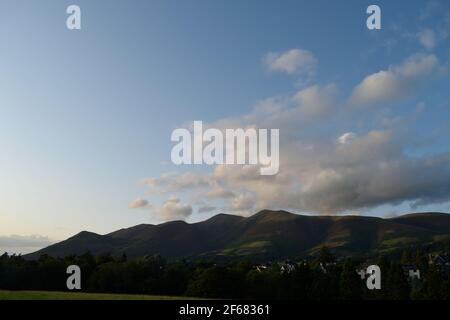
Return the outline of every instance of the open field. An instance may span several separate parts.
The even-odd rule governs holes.
[[[69,292],[43,291],[16,291],[0,290],[0,300],[180,300],[195,299],[193,298],[169,296],[147,295],[114,294],[98,293]]]

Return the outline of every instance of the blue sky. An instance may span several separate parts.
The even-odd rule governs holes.
[[[445,184],[449,175],[448,152],[450,148],[448,123],[450,119],[448,65],[449,60],[450,4],[446,1],[181,1],[0,1],[0,174],[0,240],[16,235],[25,237],[33,235],[59,240],[83,230],[104,233],[141,223],[156,223],[175,218],[197,221],[222,211],[247,215],[267,205],[300,213],[393,215],[405,212],[431,210],[449,211],[450,192]],[[171,131],[194,120],[200,120],[212,124],[282,126],[281,144],[285,146],[279,180],[250,182],[237,176],[242,168],[176,167],[170,163]],[[82,9],[82,31],[69,31],[65,26],[67,6],[75,2]],[[369,31],[366,27],[366,7],[374,2],[382,9],[382,30]],[[299,64],[289,73],[282,65],[290,57],[296,58],[306,54],[312,55],[307,74]],[[254,110],[263,104],[281,108],[280,114],[268,115]],[[323,108],[320,115],[306,121],[305,110],[316,107],[315,102]],[[279,115],[290,108],[300,119],[286,122]],[[354,142],[348,146],[333,145],[347,132]],[[392,94],[385,85],[384,75],[398,90]],[[370,174],[395,178],[376,182]],[[270,199],[262,188],[279,197]],[[248,124],[245,114],[256,122]],[[331,154],[334,162],[324,161]],[[189,187],[178,185],[185,180]]]

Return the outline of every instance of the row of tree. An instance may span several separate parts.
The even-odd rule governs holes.
[[[82,269],[82,291],[95,292],[154,294],[216,298],[255,299],[441,299],[450,299],[450,281],[448,276],[424,262],[421,280],[411,281],[405,274],[399,261],[391,261],[381,258],[377,263],[382,270],[381,290],[368,290],[365,283],[356,272],[357,268],[356,262],[349,259],[337,263],[327,250],[323,250],[316,260],[297,264],[295,268],[289,272],[282,272],[279,263],[273,263],[266,268],[257,270],[253,264],[247,261],[218,265],[204,261],[188,262],[184,260],[175,262],[168,262],[158,255],[148,256],[128,260],[125,256],[119,258],[106,254],[95,256],[89,253],[78,256],[71,256],[63,258],[54,258],[43,254],[38,260],[29,261],[20,256],[9,256],[5,254],[0,257],[0,288],[15,290],[66,290],[67,266],[75,264]]]

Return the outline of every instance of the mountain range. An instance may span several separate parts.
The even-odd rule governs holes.
[[[25,256],[31,260],[43,254],[54,256],[64,256],[74,254],[82,254],[88,251],[94,254],[110,252],[115,255],[126,254],[129,258],[151,254],[158,254],[170,259],[201,257],[219,259],[249,258],[256,259],[272,259],[302,257],[312,255],[325,245],[338,255],[366,254],[372,252],[386,252],[418,245],[425,245],[431,243],[450,242],[450,213],[417,213],[388,218],[361,216],[315,216],[299,215],[284,211],[263,210],[251,216],[246,217],[224,214],[219,214],[205,221],[189,224],[183,221],[173,221],[157,225],[143,224],[102,235],[85,231],[79,233],[72,237]]]

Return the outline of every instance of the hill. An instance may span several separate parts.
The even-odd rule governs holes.
[[[374,252],[386,252],[414,245],[421,245],[450,240],[450,214],[440,213],[429,213],[411,214],[388,219],[362,216],[313,216],[299,215],[283,211],[264,210],[250,217],[220,214],[201,222],[191,224],[181,221],[174,221],[156,225],[148,225],[144,224],[102,235],[84,231],[64,241],[55,244],[26,256],[32,259],[44,254],[55,256],[65,256],[71,254],[82,254],[87,251],[96,254],[109,252],[116,255],[126,254],[129,258],[149,254],[159,254],[168,258],[183,258],[198,257],[226,259],[237,258],[268,259],[300,257],[314,254],[321,246],[326,245],[339,255],[350,255]]]

